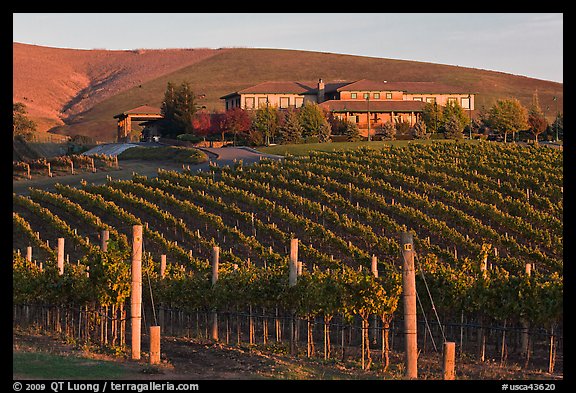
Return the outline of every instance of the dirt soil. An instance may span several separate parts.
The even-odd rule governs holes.
[[[36,352],[40,351],[56,354],[118,363],[125,373],[121,379],[130,380],[252,380],[273,379],[326,380],[330,379],[347,380],[365,379],[378,380],[402,379],[403,357],[401,353],[391,352],[391,365],[387,373],[383,373],[379,370],[361,371],[358,362],[334,360],[326,362],[321,359],[321,354],[316,358],[306,358],[305,353],[298,357],[272,352],[257,345],[251,346],[246,345],[238,346],[219,343],[204,339],[193,339],[177,337],[163,337],[161,344],[161,364],[152,366],[148,364],[147,352],[148,338],[143,335],[142,342],[143,357],[140,361],[129,360],[124,357],[93,352],[81,349],[52,337],[16,331],[13,335],[13,352]],[[456,373],[459,380],[543,380],[558,381],[563,379],[563,374],[551,374],[536,370],[523,370],[517,365],[498,366],[495,362],[478,363],[471,359],[457,359]],[[419,363],[419,379],[441,379],[441,354],[420,354]],[[28,379],[25,375],[13,375],[13,379]],[[379,356],[372,354],[374,365],[379,362]]]
[[[155,177],[159,168],[170,170],[182,170],[182,164],[168,161],[161,162],[155,161],[133,160],[121,160],[119,164],[120,169],[109,169],[95,173],[85,172],[74,175],[64,174],[52,177],[42,177],[40,178],[13,180],[13,192],[17,194],[28,195],[28,187],[39,188],[45,190],[51,190],[55,183],[73,186],[79,186],[81,181],[84,180],[89,183],[101,184],[106,182],[108,177],[117,180],[128,180],[132,178],[133,172],[150,177]],[[221,166],[228,165],[233,165],[235,161],[241,160],[245,164],[250,164],[259,161],[260,157],[267,157],[278,158],[280,157],[257,152],[251,149],[237,148],[213,148],[211,149],[203,149],[209,157],[209,161],[201,164],[193,165],[188,165],[192,171],[209,169],[210,161],[214,162]]]

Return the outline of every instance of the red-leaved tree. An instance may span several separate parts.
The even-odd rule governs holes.
[[[237,134],[247,134],[250,129],[252,124],[252,120],[250,114],[246,111],[238,107],[227,110],[224,115],[223,128],[222,133],[228,132],[234,134],[234,145],[236,145]]]

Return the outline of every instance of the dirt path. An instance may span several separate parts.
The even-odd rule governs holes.
[[[119,170],[112,169],[105,171],[101,171],[94,173],[82,173],[75,175],[64,175],[28,180],[13,180],[13,192],[19,194],[27,195],[29,192],[28,188],[31,187],[49,190],[57,183],[74,186],[79,186],[81,181],[84,180],[90,183],[100,184],[106,182],[108,176],[117,180],[131,180],[133,172],[150,177],[156,176],[158,168],[169,170],[182,170],[182,164],[173,162],[158,162],[138,160],[121,160]],[[235,148],[209,149],[201,149],[206,152],[209,157],[209,161],[201,164],[194,165],[190,165],[190,170],[208,170],[210,161],[214,162],[221,166],[229,165],[233,165],[235,161],[241,160],[245,164],[251,164],[257,162],[263,157],[280,158],[280,156],[269,155],[257,152],[251,149]]]

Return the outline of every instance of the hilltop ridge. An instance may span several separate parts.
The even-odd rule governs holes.
[[[211,110],[223,110],[221,96],[265,81],[298,81],[322,78],[326,81],[367,79],[394,81],[430,81],[463,87],[477,94],[477,108],[488,107],[498,98],[518,98],[526,107],[530,104],[534,91],[538,92],[541,106],[547,113],[549,119],[555,115],[556,103],[562,112],[563,100],[563,84],[494,71],[422,62],[297,50],[244,48],[198,49],[140,49],[123,51],[63,49],[17,43],[13,43],[14,88],[12,100],[24,102],[31,118],[39,124],[39,130],[68,135],[86,135],[104,141],[112,141],[116,133],[114,115],[141,105],[161,106],[167,82],[188,81],[195,92],[205,95],[200,104]],[[558,96],[558,102],[553,101],[554,96]]]

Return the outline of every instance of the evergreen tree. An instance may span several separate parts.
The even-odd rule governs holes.
[[[396,138],[396,133],[397,131],[395,126],[391,121],[387,121],[389,122],[384,123],[380,130],[380,132],[385,140],[395,140]]]
[[[282,122],[279,128],[279,132],[282,144],[300,143],[302,138],[303,127],[300,123],[298,112],[292,109],[290,109],[284,113],[284,117]]]
[[[425,123],[421,120],[419,120],[414,126],[412,130],[412,134],[414,139],[418,139],[425,140],[430,139],[431,135],[427,132],[427,128]]]
[[[182,82],[180,86],[175,86],[172,82],[168,82],[167,87],[162,105],[161,112],[164,118],[160,125],[164,135],[169,135],[173,136],[184,133],[194,133],[193,123],[194,116],[198,108],[196,102],[196,98],[188,82]]]
[[[470,122],[464,111],[460,105],[454,102],[455,103],[449,103],[443,108],[442,113],[442,122],[441,129],[444,131],[446,138],[453,139],[463,139],[463,132],[466,126]]]
[[[347,141],[349,141],[353,142],[361,140],[360,131],[356,123],[349,121],[346,122],[345,134],[347,137]]]

